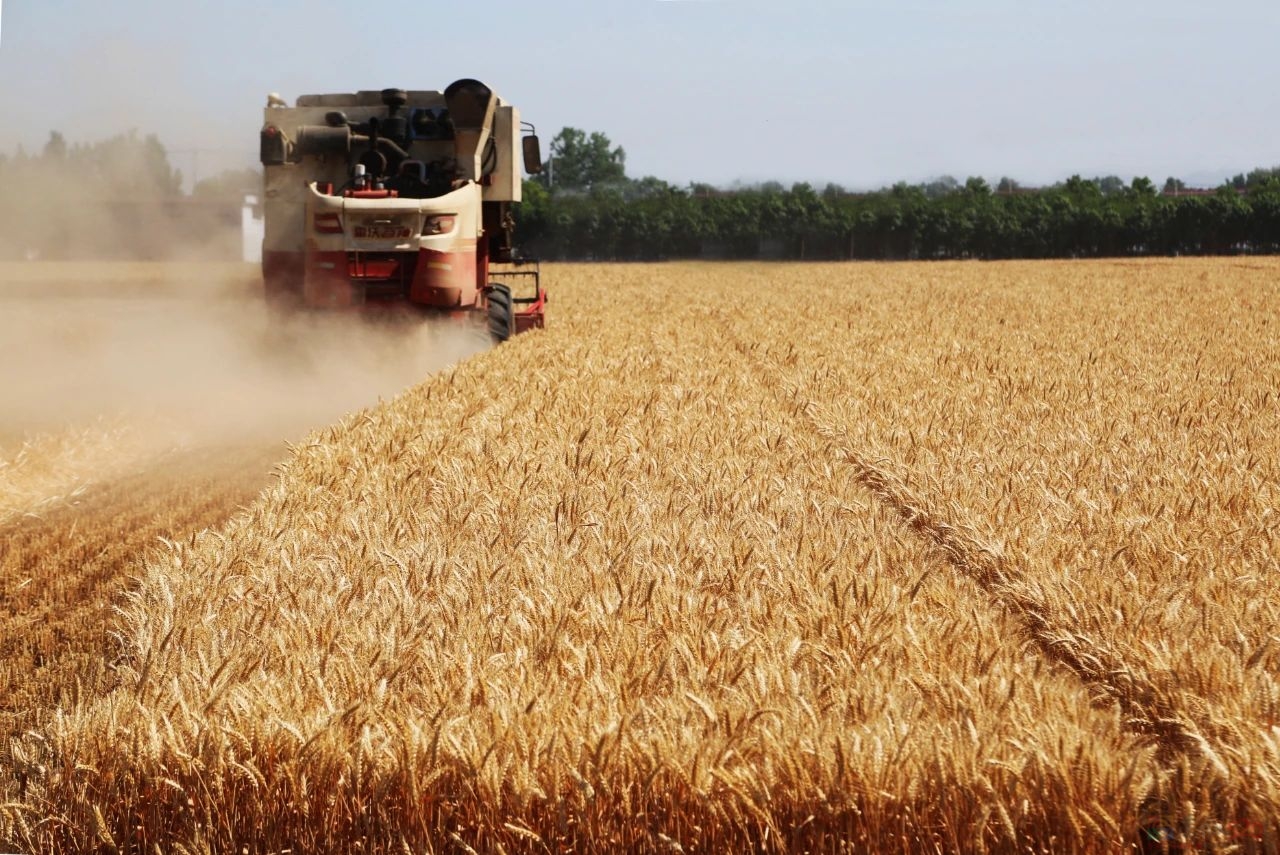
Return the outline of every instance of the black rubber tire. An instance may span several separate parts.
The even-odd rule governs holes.
[[[515,333],[512,297],[509,287],[503,284],[493,284],[487,296],[488,303],[487,310],[489,332],[492,339],[499,344],[507,340]]]

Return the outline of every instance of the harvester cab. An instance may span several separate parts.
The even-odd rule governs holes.
[[[482,313],[495,340],[542,325],[545,298],[537,262],[520,258],[515,250],[512,206],[521,200],[522,171],[540,172],[541,158],[537,137],[515,110],[479,81],[463,78],[439,92],[392,89],[299,97],[292,108],[276,95],[269,97],[259,143],[263,169],[265,226],[263,269],[266,297],[275,306],[344,309],[383,305],[413,307],[426,312],[460,316]]]

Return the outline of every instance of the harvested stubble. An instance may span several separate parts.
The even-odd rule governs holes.
[[[14,437],[0,447],[0,526],[22,516],[34,514],[72,501],[91,485],[110,480],[135,467],[149,455],[156,455],[154,445],[133,426],[122,420],[104,418],[92,423],[28,436]]]
[[[78,699],[93,699],[116,684],[117,674],[110,664],[118,658],[120,645],[110,635],[111,620],[130,575],[136,573],[140,560],[159,549],[162,538],[178,539],[190,532],[224,523],[271,480],[271,467],[285,452],[280,449],[208,448],[165,455],[127,475],[85,487],[66,503],[48,503],[11,520],[0,519],[0,803],[23,793],[30,769],[20,739],[15,753],[11,739],[50,722],[59,708],[74,706]],[[47,444],[33,443],[27,449],[49,450]],[[111,469],[110,461],[102,461],[99,471]]]
[[[121,621],[129,658],[120,689],[57,720],[25,750],[45,771],[27,807],[7,809],[8,835],[40,850],[281,851],[810,850],[1106,852],[1126,846],[1146,810],[1190,831],[1277,815],[1275,728],[1255,699],[1275,675],[1263,622],[1277,603],[1275,540],[1233,530],[1268,500],[1241,473],[1275,473],[1278,441],[1242,426],[1240,407],[1206,405],[1210,380],[1177,371],[1182,360],[1139,358],[1170,317],[1191,317],[1210,292],[1276,317],[1275,264],[1254,276],[1221,261],[1172,265],[698,266],[556,268],[553,323],[310,438],[262,500],[224,529],[199,536],[152,563]],[[1140,508],[1152,532],[1174,537],[1197,490],[1196,569],[1119,541]],[[1201,421],[1182,447],[1138,424],[1163,393]],[[1240,498],[1208,511],[1221,483],[1200,482],[1205,459]],[[1233,468],[1218,436],[1249,437],[1248,466]],[[1262,327],[1244,327],[1263,355],[1276,345]],[[1104,336],[1089,319],[1135,333],[1132,342]],[[1205,352],[1219,344],[1205,334],[1183,344]],[[1167,709],[1186,719],[1161,730]]]

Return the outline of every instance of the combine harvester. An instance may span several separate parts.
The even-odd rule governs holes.
[[[521,161],[529,174],[541,171],[540,146],[531,126],[521,122],[518,111],[478,81],[463,78],[441,92],[390,90],[301,96],[292,108],[276,95],[269,96],[260,137],[260,156],[264,171],[264,218],[263,270],[266,296],[272,308],[354,310],[369,307],[398,307],[454,317],[484,317],[494,341],[504,341],[517,332],[542,327],[545,300],[537,263],[518,258],[514,250],[511,206],[521,200]]]

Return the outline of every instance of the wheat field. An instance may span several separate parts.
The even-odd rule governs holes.
[[[549,323],[298,441],[275,482],[229,521],[182,532],[142,557],[112,619],[111,678],[57,702],[10,743],[0,842],[27,852],[955,852],[1280,851],[1280,407],[1280,262],[1221,260],[852,265],[681,264],[551,266]]]

